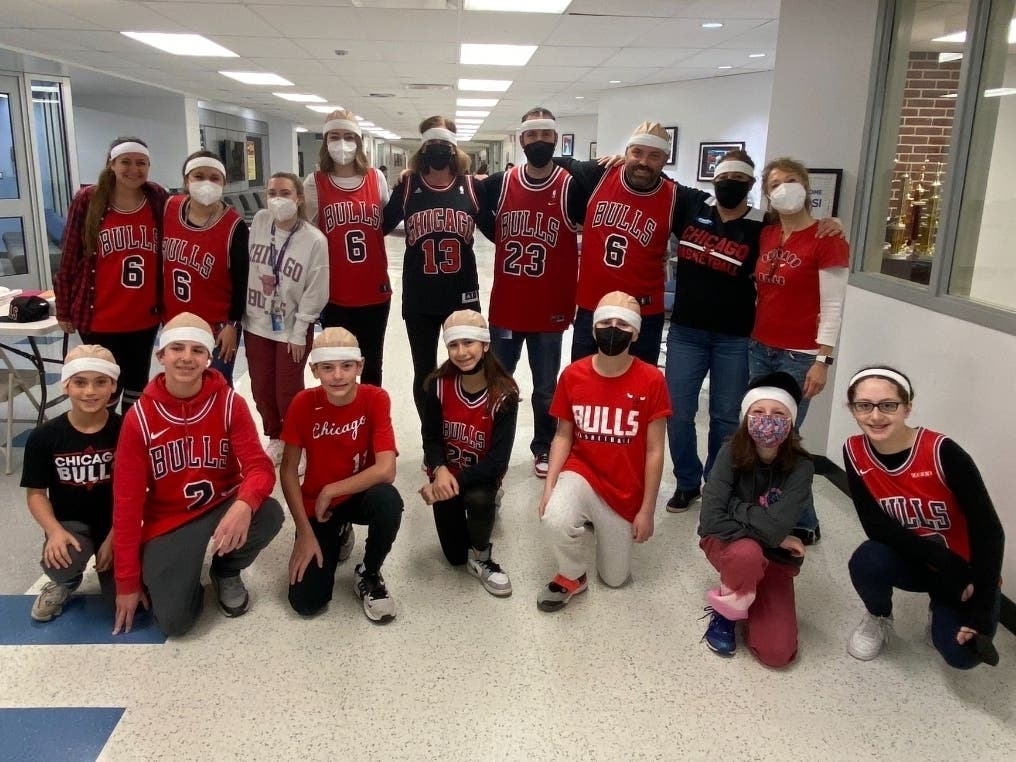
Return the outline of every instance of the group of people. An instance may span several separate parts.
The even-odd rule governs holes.
[[[149,605],[164,632],[185,633],[201,610],[200,570],[207,542],[215,541],[211,575],[220,607],[229,617],[244,614],[250,602],[240,575],[282,526],[282,507],[270,497],[277,467],[296,532],[289,568],[289,603],[302,616],[319,613],[331,598],[337,566],[353,553],[353,523],[368,527],[363,561],[354,568],[354,589],[371,621],[389,622],[397,612],[380,570],[398,534],[404,502],[394,486],[397,451],[388,395],[382,387],[382,353],[391,299],[384,235],[405,223],[402,313],[409,339],[427,480],[418,493],[433,509],[439,543],[450,565],[463,566],[495,597],[513,593],[509,575],[494,559],[490,540],[513,443],[520,396],[512,376],[525,345],[533,373],[533,473],[545,481],[538,512],[558,568],[537,597],[540,611],[557,611],[587,589],[591,541],[599,580],[612,588],[630,583],[633,547],[652,537],[667,438],[678,484],[666,508],[680,513],[701,497],[700,546],[721,578],[708,594],[708,647],[724,656],[735,652],[735,622],[745,620],[747,645],[765,665],[783,666],[798,648],[793,579],[819,533],[811,486],[814,469],[797,433],[810,399],[823,390],[838,331],[848,262],[840,224],[810,218],[807,169],[789,158],[770,161],[759,177],[771,210],[768,224],[748,202],[756,167],[744,151],[730,152],[716,167],[713,195],[679,185],[662,174],[671,145],[661,125],[644,121],[632,135],[621,158],[592,163],[553,158],[558,136],[553,114],[540,107],[524,114],[519,139],[528,163],[478,180],[457,143],[454,121],[437,115],[421,123],[421,146],[393,191],[365,157],[358,121],[347,111],[327,116],[318,170],[305,179],[279,172],[268,181],[268,205],[247,229],[220,198],[226,175],[215,155],[199,151],[184,162],[185,195],[171,197],[147,180],[148,150],[139,139],[118,139],[98,184],[80,191],[72,206],[57,289],[57,319],[87,342],[69,354],[62,373],[72,410],[31,434],[23,479],[30,508],[47,535],[41,564],[50,579],[31,612],[41,622],[60,613],[93,553],[105,593],[116,593],[115,631],[129,629],[138,605]],[[888,636],[893,588],[930,592],[934,644],[950,665],[965,668],[993,659],[1004,535],[975,466],[960,448],[944,436],[906,426],[914,390],[902,372],[877,366],[852,377],[848,401],[862,432],[844,448],[852,494],[868,540],[853,554],[849,571],[867,612],[847,648],[858,659],[874,658]],[[242,328],[256,405],[269,443],[262,450],[249,412],[230,389],[231,370]],[[473,240],[476,226],[496,244],[488,323],[482,316]],[[657,370],[664,325],[664,264],[671,235],[676,236],[676,289],[664,375]],[[698,458],[694,421],[702,380],[710,375],[710,434],[705,465]],[[574,323],[571,363],[560,374],[563,332]],[[150,351],[161,322],[156,356],[164,371],[148,382]],[[320,386],[302,388],[306,362]],[[118,393],[124,425],[109,406]],[[449,357],[438,366],[439,340]]]

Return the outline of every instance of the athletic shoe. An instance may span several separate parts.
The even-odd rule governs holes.
[[[806,546],[810,546],[818,543],[821,539],[821,535],[820,526],[817,524],[813,530],[808,528],[800,527],[795,527],[791,533],[800,540]]]
[[[355,536],[352,523],[345,523],[340,533],[340,544],[338,556],[339,563],[346,561],[350,556],[353,550],[355,543]]]
[[[488,545],[487,550],[481,551],[470,548],[468,552],[467,570],[481,581],[484,587],[490,594],[500,597],[506,597],[512,595],[512,588],[510,578],[491,557],[492,545]]]
[[[265,452],[272,461],[275,467],[277,467],[281,465],[282,458],[285,445],[281,439],[271,438],[265,448]]]
[[[362,563],[356,566],[354,576],[354,592],[362,602],[365,614],[371,621],[383,624],[388,622],[396,617],[396,604],[387,591],[383,578],[379,573],[367,572]]]
[[[872,615],[866,611],[863,618],[851,634],[847,648],[848,653],[856,659],[867,661],[877,657],[888,639],[889,633],[893,625],[892,616],[882,617]]]
[[[587,590],[587,577],[584,573],[578,580],[571,580],[559,574],[545,586],[538,596],[538,609],[547,612],[552,612],[560,610],[569,602],[571,598]]]
[[[735,623],[721,615],[710,607],[705,607],[706,615],[711,617],[706,631],[703,637],[709,648],[716,654],[727,657],[732,656],[736,651]]]
[[[47,622],[60,615],[65,604],[72,594],[78,588],[83,578],[79,575],[75,580],[67,584],[49,581],[45,584],[33,604],[30,615],[33,620],[39,622]]]
[[[210,570],[210,579],[215,589],[220,608],[227,617],[237,617],[246,613],[249,608],[249,595],[240,575],[225,577],[218,576],[214,570]]]
[[[549,454],[540,454],[535,456],[534,463],[534,472],[537,477],[541,479],[546,479],[549,472]]]
[[[691,504],[701,497],[701,487],[697,487],[691,490],[685,490],[677,489],[674,494],[668,501],[666,505],[667,512],[674,513],[681,513],[685,512],[690,508]]]

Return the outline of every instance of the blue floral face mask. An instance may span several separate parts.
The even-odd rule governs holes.
[[[793,427],[791,419],[787,417],[764,414],[757,414],[747,416],[747,430],[749,435],[758,447],[771,448],[778,447],[789,435]]]

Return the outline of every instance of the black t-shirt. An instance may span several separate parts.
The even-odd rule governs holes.
[[[66,413],[32,431],[26,444],[21,486],[25,488],[46,489],[56,518],[61,521],[80,521],[90,526],[96,536],[104,538],[112,525],[112,483],[114,455],[121,426],[121,417],[111,412],[105,426],[96,433],[86,434],[74,429]]]

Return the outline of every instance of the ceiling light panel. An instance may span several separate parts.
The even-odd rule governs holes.
[[[273,95],[285,100],[298,103],[325,103],[326,99],[316,95],[304,93],[274,92]]]
[[[464,42],[461,46],[459,63],[469,65],[518,66],[526,65],[539,46],[531,45],[470,44]]]
[[[456,110],[456,117],[486,117],[490,115],[490,111],[484,110]]]
[[[171,54],[184,56],[219,57],[238,57],[238,54],[200,35],[192,34],[151,33],[147,32],[131,32],[123,31],[122,35]]]
[[[463,9],[469,11],[483,11],[533,13],[562,14],[573,0],[464,0]]]
[[[474,79],[464,78],[459,78],[457,84],[457,89],[461,91],[475,91],[504,92],[508,90],[514,81],[508,80]]]
[[[319,113],[326,114],[330,113],[337,110],[342,110],[342,106],[332,105],[307,105],[306,108]]]
[[[496,106],[499,102],[499,99],[473,98],[457,98],[456,103],[458,107],[469,107],[488,108]]]
[[[219,71],[220,74],[227,77],[245,84],[252,85],[293,86],[294,83],[276,74],[272,73],[232,71]]]

